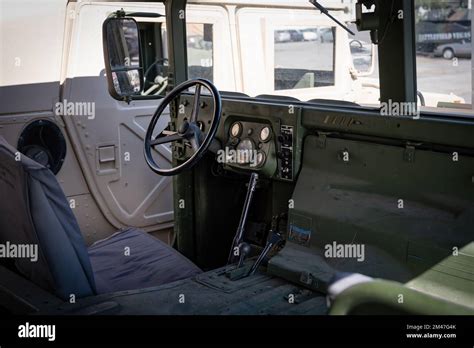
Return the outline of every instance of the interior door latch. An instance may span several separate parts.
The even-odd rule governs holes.
[[[327,135],[331,134],[328,132],[318,132],[318,138],[317,143],[319,148],[326,148],[326,145]]]
[[[415,158],[416,145],[417,146],[421,145],[421,143],[413,143],[407,142],[405,148],[403,157],[404,161],[409,162],[414,162]]]

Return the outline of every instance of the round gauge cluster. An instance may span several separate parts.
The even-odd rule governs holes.
[[[266,160],[266,156],[264,152],[260,151],[257,154],[257,166],[260,167],[264,165],[262,164],[264,164]]]
[[[239,165],[248,165],[252,167],[261,167],[265,164],[269,147],[268,143],[272,137],[272,132],[270,126],[258,123],[242,122],[233,122],[229,130],[229,145],[235,149],[237,153],[237,160],[234,162]]]
[[[246,138],[239,142],[236,149],[238,153],[237,154],[237,163],[240,165],[251,164],[252,160],[252,156],[255,150],[255,146],[254,142],[250,139]]]
[[[242,124],[240,122],[236,122],[231,126],[231,130],[230,132],[232,137],[236,137],[236,138],[240,136],[242,132]]]
[[[262,128],[260,132],[260,140],[263,142],[268,142],[266,141],[270,140],[271,132],[270,128],[267,126],[266,126]]]

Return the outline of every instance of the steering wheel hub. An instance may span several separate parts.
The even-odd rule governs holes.
[[[182,135],[185,135],[186,133],[189,129],[189,122],[188,124],[187,120],[184,120],[180,127],[179,128],[178,133]]]

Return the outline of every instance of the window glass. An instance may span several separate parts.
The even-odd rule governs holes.
[[[278,0],[269,0],[253,6],[230,7],[225,9],[209,4],[188,6],[187,22],[188,78],[205,78],[214,82],[221,90],[240,92],[252,96],[268,94],[289,96],[304,101],[315,99],[331,99],[348,101],[364,105],[380,105],[380,94],[377,47],[372,45],[368,31],[358,32],[355,27],[354,0],[329,0],[325,2],[331,14],[354,31],[356,36],[350,35],[305,1],[284,4]],[[472,101],[471,32],[471,2],[467,0],[452,1],[444,0],[415,0],[417,78],[420,101],[428,107],[448,108],[471,108]],[[166,28],[162,22],[159,29],[148,30],[147,42],[141,44],[145,49],[143,60],[147,74],[148,88],[155,87],[153,94],[166,88],[167,65]],[[236,17],[235,33],[232,32],[229,17]],[[156,32],[161,32],[161,42],[157,45],[152,44],[157,36]]]
[[[186,28],[187,32],[187,44],[188,66],[188,79],[203,78],[213,81],[213,24],[206,24],[188,23]]]
[[[304,27],[282,30],[274,30],[274,88],[276,91],[281,90],[287,90],[305,88],[310,88],[334,85],[334,70],[335,62],[334,58],[335,36],[335,28],[331,27]]]
[[[168,84],[168,49],[165,23],[147,22],[139,23],[141,44],[142,48],[142,59],[144,67],[145,87],[142,94],[148,96],[162,96],[166,94],[166,88]],[[203,78],[213,81],[214,77],[213,64],[213,25],[201,23],[187,23],[187,29],[188,79]]]
[[[161,96],[165,95],[168,82],[168,57],[166,47],[166,34],[165,23],[161,22],[139,22],[140,37],[142,50],[142,61],[144,72],[144,87],[142,95],[149,96]]]
[[[351,38],[346,31],[307,1],[287,2],[275,1],[256,2],[253,7],[242,7],[236,11],[238,43],[237,49],[238,55],[234,55],[239,64],[238,77],[242,76],[242,82],[236,85],[236,91],[252,96],[270,95],[287,96],[303,101],[318,99],[327,99],[340,100],[363,104],[379,104],[379,91],[376,83],[363,84],[362,77],[373,68],[372,46],[370,42],[359,42],[361,48],[355,53],[357,60],[352,60],[351,49]],[[340,22],[349,25],[354,21],[354,3],[333,0],[324,2],[330,14]]]
[[[472,51],[471,38],[471,1],[463,0],[457,1],[415,0],[417,64],[417,86],[425,101],[426,106],[441,108],[472,109],[472,76],[471,55]]]
[[[359,32],[355,24],[349,24],[348,26],[355,34],[354,36],[350,36],[349,40],[350,52],[354,68],[357,72],[359,78],[366,77],[372,78],[378,80],[378,63],[377,46],[373,45],[371,40],[369,31],[363,31]]]

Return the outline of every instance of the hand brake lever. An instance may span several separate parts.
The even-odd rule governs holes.
[[[262,251],[258,258],[252,266],[248,273],[248,276],[254,275],[256,271],[263,261],[268,254],[274,246],[280,244],[283,240],[283,238],[279,232],[271,231],[271,234],[264,249]]]

